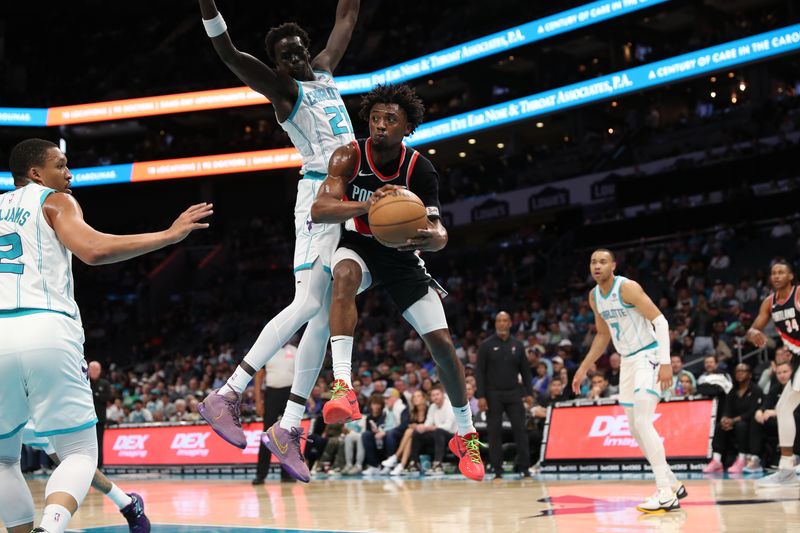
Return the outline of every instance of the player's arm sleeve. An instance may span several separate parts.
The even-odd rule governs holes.
[[[659,364],[670,364],[670,345],[669,326],[667,321],[663,314],[659,314],[652,322],[655,331],[656,339],[658,343],[657,354]]]
[[[418,196],[426,207],[428,216],[432,220],[439,219],[441,208],[438,193],[438,174],[432,163],[426,158],[421,155],[417,157],[408,179],[407,184],[410,190]]]

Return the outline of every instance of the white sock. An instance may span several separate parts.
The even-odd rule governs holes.
[[[301,426],[300,422],[305,411],[305,406],[291,400],[289,400],[286,405],[284,413],[280,421],[279,426],[284,429],[289,430],[294,427],[299,427]]]
[[[675,475],[670,469],[668,472],[668,477],[670,486],[673,486],[679,483],[679,481]]]
[[[468,403],[467,405],[458,407],[453,405],[453,412],[454,412],[458,428],[458,434],[462,436],[476,431],[472,422],[472,414]]]
[[[351,377],[352,369],[352,358],[353,336],[339,335],[331,337],[331,345],[334,377],[335,381],[340,379],[346,382],[348,387],[352,387]]]
[[[716,461],[721,462],[722,458],[721,459],[721,454],[717,452],[713,452],[713,454],[712,459]]]
[[[39,527],[43,528],[49,533],[64,533],[68,523],[72,515],[65,507],[55,504],[50,504],[45,506]]]
[[[785,456],[781,455],[779,462],[779,470],[793,470],[795,466],[794,456]]]
[[[119,509],[123,509],[132,503],[132,498],[117,486],[112,483],[112,488],[106,495],[110,499],[116,504]]]
[[[668,489],[672,487],[670,482],[669,475],[670,470],[669,466],[664,465],[658,466],[651,467],[656,481],[656,486],[660,489]]]
[[[232,391],[241,395],[252,379],[252,376],[239,365],[223,387],[220,387],[219,394],[223,395]]]

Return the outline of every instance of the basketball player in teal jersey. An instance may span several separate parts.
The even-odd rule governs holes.
[[[311,205],[326,174],[329,159],[337,148],[354,140],[352,124],[331,75],[344,54],[356,23],[360,2],[356,0],[339,0],[335,23],[325,49],[312,59],[308,52],[309,40],[306,32],[292,22],[270,29],[265,40],[266,53],[275,64],[274,68],[235,48],[213,0],[200,0],[199,4],[205,28],[218,55],[239,79],[271,100],[278,121],[302,156],[303,179],[299,180],[295,211],[296,238],[294,268],[296,280],[294,301],[267,324],[241,363],[223,387],[209,395],[199,406],[200,413],[223,439],[240,448],[246,448],[246,439],[241,426],[239,410],[241,395],[255,374],[305,323],[309,322],[298,348],[293,387],[282,418],[261,436],[264,443],[293,477],[304,482],[310,481],[310,473],[299,451],[303,431],[300,422],[323,361],[328,338],[328,312],[331,294],[331,263],[341,232],[339,224],[316,224],[310,218]]]
[[[637,282],[615,275],[616,263],[613,253],[605,249],[598,249],[591,255],[590,271],[597,284],[589,294],[589,303],[594,313],[597,332],[589,351],[574,376],[573,390],[577,395],[588,370],[605,351],[610,340],[622,356],[619,401],[627,416],[631,432],[652,468],[658,489],[655,494],[637,507],[640,512],[657,513],[680,508],[679,500],[687,495],[685,488],[676,478],[667,464],[663,443],[654,426],[654,415],[662,392],[672,385],[669,327],[664,316]]]
[[[15,146],[10,154],[10,167],[16,190],[0,195],[0,518],[11,533],[26,533],[33,527],[34,506],[31,494],[20,470],[20,457],[23,429],[31,418],[35,423],[35,437],[46,437],[60,461],[47,483],[43,516],[35,532],[62,533],[87,493],[96,470],[97,458],[96,416],[83,349],[84,334],[79,309],[74,297],[72,253],[89,265],[110,264],[130,259],[181,241],[193,230],[209,227],[201,220],[212,214],[211,204],[198,204],[188,209],[164,232],[122,236],[100,233],[85,223],[81,207],[68,191],[72,176],[68,169],[66,156],[52,142],[29,138]],[[142,520],[140,532],[150,528]]]

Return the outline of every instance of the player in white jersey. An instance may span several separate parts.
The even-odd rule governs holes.
[[[663,315],[637,282],[614,274],[616,263],[613,253],[605,249],[598,249],[591,255],[590,271],[597,284],[589,294],[589,303],[594,313],[597,332],[589,351],[574,376],[573,389],[577,395],[588,370],[605,351],[610,340],[622,356],[619,401],[627,416],[631,433],[651,466],[656,480],[657,492],[636,508],[645,513],[662,512],[680,508],[679,500],[687,495],[685,488],[676,478],[667,464],[663,443],[654,426],[654,414],[662,392],[671,386],[670,344],[668,323]]]
[[[300,455],[299,446],[302,433],[300,422],[323,361],[329,336],[328,325],[331,279],[331,261],[340,237],[340,225],[312,223],[310,209],[320,185],[326,176],[328,161],[335,149],[354,140],[352,125],[332,75],[347,47],[355,25],[360,4],[358,0],[339,0],[333,29],[324,50],[311,60],[308,35],[297,24],[287,23],[271,29],[265,39],[266,53],[275,64],[274,68],[235,48],[213,0],[199,0],[204,25],[218,55],[239,79],[271,100],[278,121],[302,156],[302,178],[299,182],[295,207],[295,295],[291,304],[269,321],[239,366],[223,387],[209,395],[199,406],[200,413],[223,439],[240,448],[246,448],[246,439],[241,426],[239,407],[242,393],[258,370],[308,321],[307,327],[298,348],[294,382],[283,418],[264,433],[264,442],[288,472],[301,481],[308,482],[311,476]]]
[[[16,190],[0,195],[0,371],[0,518],[11,533],[27,533],[33,525],[34,504],[19,466],[23,429],[30,418],[36,422],[35,436],[47,438],[61,462],[50,477],[45,490],[45,509],[37,532],[62,533],[88,491],[97,463],[96,418],[83,348],[84,335],[78,307],[75,301],[71,262],[73,253],[89,265],[109,264],[136,257],[181,241],[193,230],[209,226],[198,221],[212,214],[211,204],[197,204],[181,214],[169,229],[155,233],[121,236],[98,232],[85,223],[80,206],[67,190],[72,177],[67,167],[67,159],[54,143],[38,139],[29,139],[18,144],[11,150],[10,167]]]

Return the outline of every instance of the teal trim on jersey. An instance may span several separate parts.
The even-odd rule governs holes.
[[[310,140],[305,134],[300,127],[291,120],[292,119],[287,119],[286,123],[290,124],[303,138],[306,142],[306,144],[310,147],[312,151],[312,156],[314,153],[313,146]]]
[[[658,343],[657,341],[653,341],[652,343],[624,356],[625,357],[630,357],[635,355],[643,351],[651,349],[654,349],[658,347]]]
[[[47,309],[22,308],[11,310],[0,310],[0,319],[5,318],[12,318],[43,313],[53,313],[62,315],[75,320],[75,317],[68,314],[68,313],[60,311]]]
[[[657,391],[650,389],[644,389],[649,393],[655,395],[655,396],[660,398],[661,396]]]
[[[300,271],[309,269],[313,267],[313,262],[311,263],[305,263],[298,266],[293,269],[293,272],[296,273]]]
[[[302,101],[304,95],[304,91],[301,83],[294,79],[298,87],[298,94],[297,99],[294,105],[290,114],[285,121],[291,121],[296,114]]]
[[[331,266],[323,265],[323,270],[328,273],[331,274],[332,274]]]
[[[41,207],[46,199],[49,195],[56,192],[54,189],[49,188],[45,190],[44,190],[40,198],[39,204],[40,206]]]
[[[303,176],[303,179],[317,180],[319,181],[323,180],[327,177],[326,173],[317,172],[313,171],[306,171]]]
[[[24,428],[27,423],[27,420],[21,424],[14,429],[12,431],[5,434],[0,435],[0,440],[5,439],[12,437],[18,433],[18,432]]]
[[[635,355],[643,351],[651,349],[654,349],[658,347],[658,343],[657,341],[653,341],[652,343],[633,352],[624,356],[625,357],[630,357]]]
[[[75,432],[90,428],[94,426],[98,423],[98,419],[95,417],[93,421],[77,426],[63,429],[48,431],[44,432],[34,431],[34,435],[38,437],[47,437],[55,435],[66,434]]]
[[[612,293],[615,289],[619,280],[619,277],[616,277],[612,285],[612,286],[607,294],[603,294],[601,289],[600,291],[600,289],[599,285],[597,286],[598,290],[598,292],[603,299],[607,299]]]
[[[620,406],[627,407],[633,407],[634,404],[632,403],[622,402],[618,402]]]
[[[44,449],[48,447],[50,443],[23,443],[25,446],[39,448]]]
[[[321,74],[325,76],[330,79],[332,79],[332,73],[319,69],[312,69],[312,73],[313,72],[316,74]]]
[[[18,309],[21,305],[21,281],[22,275],[17,276],[17,288],[16,286],[17,291],[16,306]],[[27,185],[21,188],[21,192],[19,196],[18,202],[16,207],[19,208],[21,204],[25,194],[28,189]],[[15,229],[18,229],[18,225],[15,221]]]

